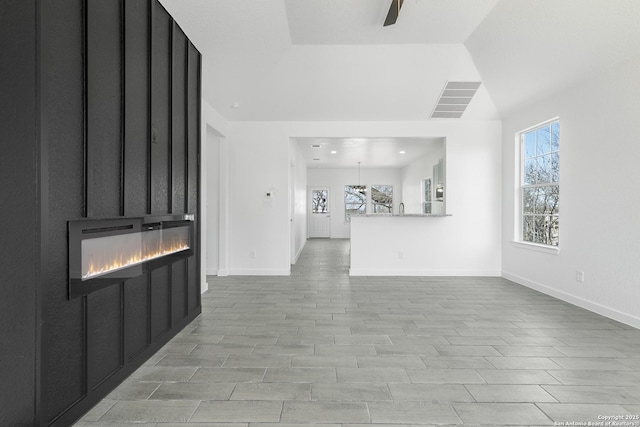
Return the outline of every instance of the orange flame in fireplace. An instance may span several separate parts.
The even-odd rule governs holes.
[[[152,237],[143,239],[141,243],[139,238],[135,244],[123,244],[116,248],[110,247],[93,250],[89,255],[88,262],[84,267],[82,276],[82,280],[93,278],[122,269],[140,264],[144,262],[189,249],[188,233],[174,234],[164,235],[156,230],[155,235],[150,232],[143,233]]]

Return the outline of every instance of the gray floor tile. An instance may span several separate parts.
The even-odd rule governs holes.
[[[293,356],[291,362],[291,367],[331,367],[335,368],[342,367],[350,367],[354,368],[358,367],[358,362],[356,356],[344,356]]]
[[[485,380],[474,369],[428,369],[424,370],[406,369],[412,383],[441,384],[484,384]]]
[[[316,367],[318,368],[311,367],[309,368],[268,368],[263,382],[279,382],[302,383],[320,383],[325,382],[332,383],[336,383],[336,369],[334,368]]]
[[[402,384],[398,383],[389,385],[394,401],[419,401],[443,403],[460,402],[474,402],[474,399],[463,385],[437,384]]]
[[[428,356],[423,356],[421,358],[427,368],[448,369],[492,369],[495,367],[487,361],[485,357],[471,356],[434,356],[436,357]]]
[[[536,405],[529,403],[454,403],[453,405],[457,413],[464,422],[464,424],[503,425],[552,425],[551,421]]]
[[[279,422],[283,404],[282,402],[262,401],[205,401],[200,404],[195,411],[189,422],[259,422]]]
[[[275,400],[280,401],[303,400],[311,400],[311,384],[303,383],[243,383],[237,385],[233,391],[230,400]]]
[[[477,402],[514,403],[541,402],[557,402],[557,400],[539,385],[493,385],[487,384],[485,385],[467,385],[466,388],[471,394]]]
[[[546,385],[542,387],[561,403],[588,403],[596,404],[600,403],[613,404],[640,404],[640,386],[632,387],[606,386],[572,386],[564,385],[558,386],[550,385]]]
[[[261,382],[263,379],[266,372],[266,368],[199,368],[189,381],[191,382],[229,383],[232,382]]]
[[[149,399],[156,400],[227,400],[236,386],[236,383],[208,383],[188,382],[186,383],[163,383],[154,392]]]
[[[590,423],[597,423],[604,421],[598,416],[629,415],[633,415],[620,405],[602,404],[576,404],[554,403],[542,403],[537,406],[554,422],[558,423],[571,421],[576,422],[581,422],[586,424]]]
[[[359,368],[387,368],[391,367],[404,368],[425,369],[425,364],[419,356],[386,356],[357,356],[357,364]]]
[[[549,369],[559,369],[560,366],[556,360],[542,357],[485,357],[486,360],[497,369]]]
[[[291,356],[288,355],[260,354],[247,355],[249,356],[241,355],[229,355],[223,366],[227,368],[239,367],[243,368],[254,367],[286,367],[290,366]]]
[[[142,382],[131,380],[127,380],[110,393],[106,398],[110,400],[146,400],[158,387],[162,383],[158,382]]]
[[[389,383],[402,382],[406,383],[410,382],[406,369],[396,368],[337,368],[337,374],[338,382],[353,383],[377,383],[384,382]]]
[[[354,402],[329,402],[316,401],[312,402],[285,402],[282,414],[282,423],[368,423],[370,419],[366,403]]]
[[[393,398],[386,383],[318,383],[312,385],[312,392],[311,396],[312,400],[349,401],[391,401]]]
[[[161,422],[184,422],[188,421],[200,403],[198,400],[192,401],[188,400],[172,401],[156,401],[147,400],[143,401],[119,401],[101,417],[100,421],[113,422],[132,422],[136,423]]]
[[[544,370],[496,370],[478,370],[479,375],[489,384],[557,384],[560,382]]]
[[[462,424],[462,421],[450,404],[445,404],[425,402],[416,402],[406,401],[389,403],[383,402],[373,402],[368,404],[370,414],[372,423],[409,424]]]
[[[188,381],[198,369],[198,367],[176,367],[163,366],[159,367],[142,367],[132,374],[131,379],[137,381],[154,381],[158,382],[169,381],[173,382],[182,381]]]
[[[385,427],[452,425],[487,426],[550,426],[555,421],[578,421],[594,414],[640,413],[640,331],[497,277],[348,277],[349,240],[328,239],[308,241],[290,277],[208,277],[210,291],[202,295],[203,313],[147,361],[142,367],[79,421],[76,427],[189,427],[361,427],[373,425]]]

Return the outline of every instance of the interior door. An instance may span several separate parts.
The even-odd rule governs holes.
[[[309,238],[330,238],[331,234],[331,230],[330,197],[329,188],[325,187],[312,187],[309,192],[310,196],[309,217]]]

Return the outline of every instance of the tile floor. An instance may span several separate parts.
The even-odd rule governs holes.
[[[210,290],[203,295],[203,314],[77,423],[76,427],[132,426],[157,427],[197,426],[228,427],[266,427],[312,425],[316,427],[356,427],[366,425],[518,425],[541,426],[606,421],[598,417],[620,416],[618,425],[640,425],[640,331],[499,278],[439,277],[349,278],[348,273],[349,240],[309,240],[290,277],[209,277]]]

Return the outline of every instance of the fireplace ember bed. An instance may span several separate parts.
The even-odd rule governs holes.
[[[194,215],[162,216],[72,221],[68,221],[69,253],[69,298],[78,297],[143,274],[144,270],[152,270],[188,257],[194,254],[193,223]]]

